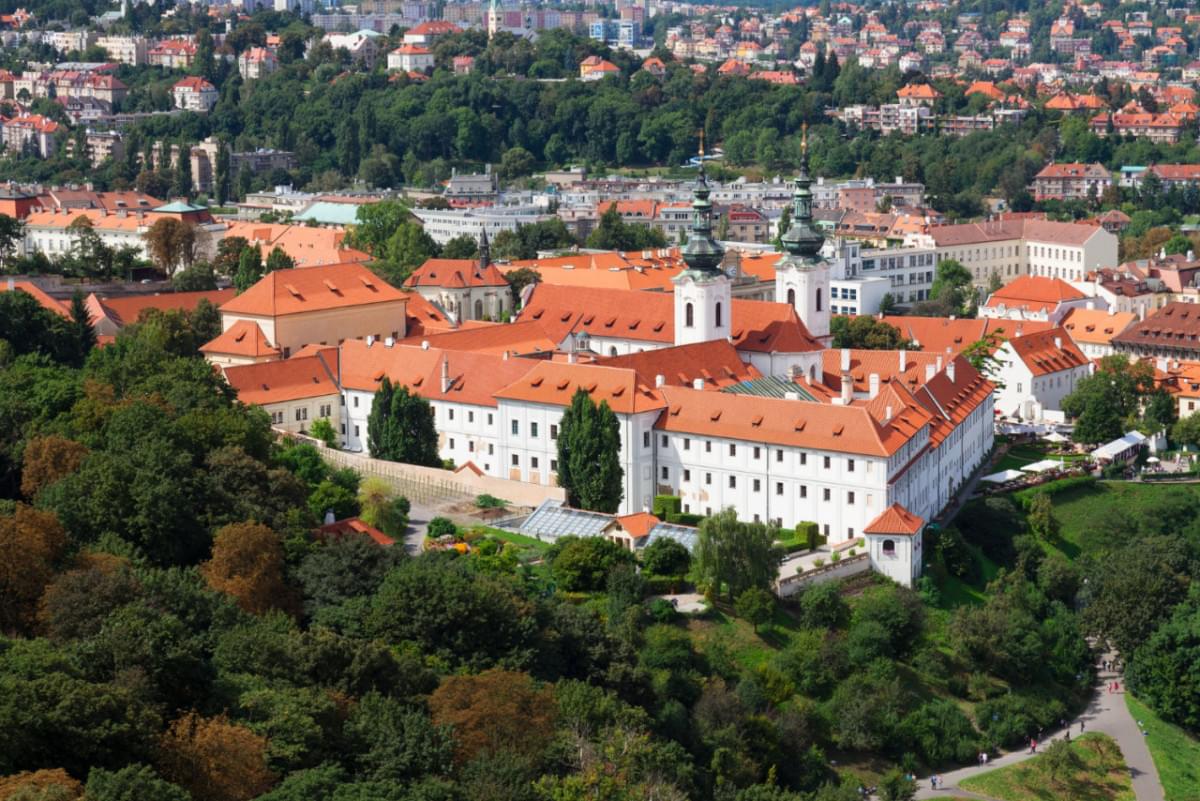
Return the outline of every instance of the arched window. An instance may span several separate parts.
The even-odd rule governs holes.
[[[816,299],[815,310],[819,312],[823,310],[822,289],[818,288],[816,291],[815,301]]]
[[[719,328],[722,326],[722,303],[718,301],[715,305],[715,326]]]
[[[477,320],[481,320],[484,315],[483,309],[483,305],[482,301],[477,299],[474,305],[474,318]]]
[[[694,311],[693,304],[689,302],[685,307],[685,326],[690,328],[694,326]]]
[[[885,539],[882,544],[882,551],[884,556],[894,557],[896,554],[895,542],[890,539]]]
[[[787,304],[795,307],[795,301],[796,297],[794,289],[788,289],[787,294]]]

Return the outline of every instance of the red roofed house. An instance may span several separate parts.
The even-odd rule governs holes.
[[[1062,327],[1012,338],[1003,343],[996,355],[1001,365],[995,403],[998,412],[1008,417],[1024,421],[1061,420],[1062,399],[1074,391],[1077,382],[1091,373],[1091,363]]]
[[[421,72],[434,66],[434,53],[425,46],[407,43],[389,52],[387,59],[388,70],[397,70],[407,72]]]
[[[433,46],[440,39],[453,34],[460,33],[461,29],[452,22],[441,20],[431,20],[420,23],[406,31],[403,38],[404,43],[429,48]]]
[[[616,65],[598,56],[592,55],[583,60],[580,65],[580,80],[585,81],[597,81],[609,76],[619,76],[621,70]]]
[[[1112,186],[1112,175],[1102,164],[1061,163],[1055,164],[1051,163],[1044,168],[1034,178],[1034,192],[1035,200],[1040,201],[1053,199],[1060,200],[1098,200],[1108,188]]]
[[[270,415],[273,426],[292,433],[307,432],[316,419],[328,419],[337,430],[341,420],[340,393],[337,381],[338,348],[324,348],[310,355],[268,362],[224,367],[225,378],[243,403],[258,405]]]
[[[250,47],[238,57],[238,67],[241,77],[245,80],[253,80],[262,78],[276,71],[278,67],[278,60],[273,51],[263,47]]]
[[[403,285],[445,310],[458,324],[469,320],[486,320],[497,321],[512,311],[512,294],[508,283],[501,271],[488,262],[486,239],[479,260],[430,258],[411,274]]]
[[[1056,324],[1073,308],[1086,308],[1089,301],[1096,303],[1095,299],[1089,299],[1078,289],[1061,279],[1036,276],[1021,276],[992,293],[979,311],[979,317],[996,319],[1045,321]]]
[[[197,76],[192,76],[179,80],[173,87],[174,107],[200,113],[206,113],[211,110],[218,100],[219,93],[215,86],[206,80]]]
[[[901,107],[910,107],[919,105],[932,106],[937,99],[941,97],[941,93],[929,84],[908,84],[897,91],[898,96]]]
[[[308,344],[335,346],[347,339],[399,339],[405,337],[407,294],[388,285],[360,263],[272,271],[247,290],[220,307],[223,332],[229,332],[239,322],[255,323],[271,346],[279,349],[285,359]]]
[[[903,586],[913,587],[921,571],[924,520],[898,504],[892,504],[863,529],[866,541],[866,550],[874,570],[887,576]]]
[[[30,148],[43,158],[48,158],[58,150],[58,139],[63,129],[56,121],[38,114],[23,114],[10,119],[0,117],[0,129],[4,147],[11,152],[22,152]]]

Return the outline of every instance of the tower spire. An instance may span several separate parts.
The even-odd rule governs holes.
[[[812,225],[812,204],[811,181],[808,171],[808,155],[807,122],[802,125],[801,157],[799,173],[796,178],[793,196],[793,216],[790,228],[781,238],[782,245],[789,257],[797,257],[803,259],[811,259],[817,256],[824,241],[824,236]]]
[[[724,249],[712,238],[712,204],[710,198],[711,191],[708,185],[704,169],[703,129],[700,133],[700,160],[699,171],[693,192],[693,220],[688,240],[682,252],[683,259],[688,266],[688,272],[706,275],[720,275],[720,264],[724,255]]]

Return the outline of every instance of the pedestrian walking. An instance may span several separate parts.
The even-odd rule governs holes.
[[[1080,733],[1082,734],[1085,728],[1085,722],[1082,718],[1079,723],[1080,725]]]
[[[935,791],[937,790],[937,776],[938,775],[934,774],[930,776],[931,789]]]

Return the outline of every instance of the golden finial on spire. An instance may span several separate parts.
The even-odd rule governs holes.
[[[802,152],[807,153],[807,123],[806,121],[802,123]]]
[[[699,131],[699,154],[702,158],[704,155],[704,130],[702,127]]]

